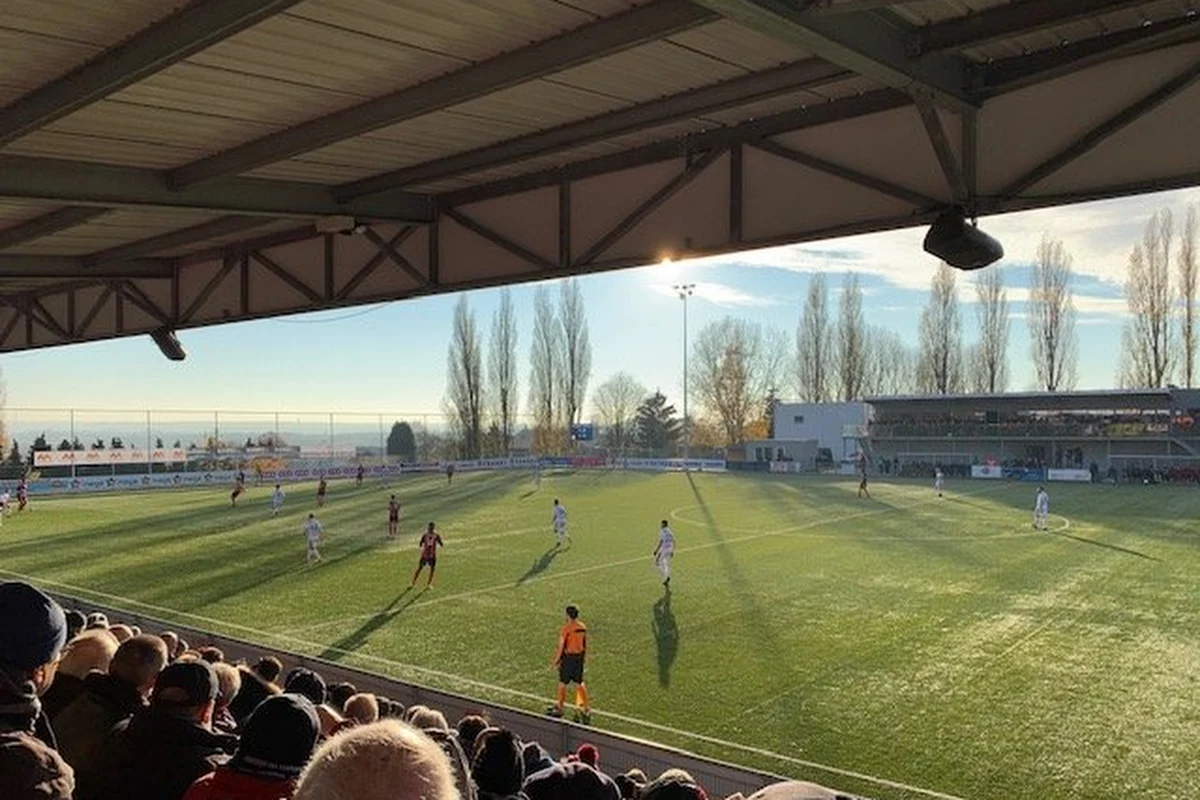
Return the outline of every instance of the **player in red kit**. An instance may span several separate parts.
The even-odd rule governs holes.
[[[23,511],[28,502],[28,492],[27,477],[23,476],[18,485],[16,491],[18,506],[18,511]]]
[[[410,587],[415,585],[424,567],[428,565],[430,569],[426,587],[432,586],[436,564],[437,550],[438,546],[445,546],[443,541],[435,528],[435,523],[430,522],[425,533],[420,538],[421,557],[418,567],[413,577]]]
[[[395,495],[393,494],[390,499],[388,509],[389,513],[388,520],[388,533],[389,539],[399,535],[400,504]]]
[[[326,501],[327,487],[327,483],[323,474],[319,480],[317,491],[317,503],[318,507],[323,507]]]
[[[236,500],[245,490],[245,473],[240,470],[235,479],[235,487],[231,494],[231,506],[236,508]]]
[[[357,468],[356,475],[356,486],[361,487],[363,482],[365,469],[360,463]]]

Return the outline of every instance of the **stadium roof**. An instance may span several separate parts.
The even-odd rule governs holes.
[[[902,413],[916,414],[941,413],[980,413],[988,411],[1048,411],[1143,410],[1182,410],[1200,408],[1200,390],[1171,388],[1122,389],[1057,392],[1025,392],[990,394],[928,395],[891,396],[867,398],[866,402],[877,409],[891,414]]]
[[[59,0],[8,0],[0,40],[0,348],[9,351],[585,272],[921,224],[952,204],[984,215],[1200,184],[1200,21],[1190,0],[602,0]]]

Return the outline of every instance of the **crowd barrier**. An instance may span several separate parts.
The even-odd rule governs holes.
[[[381,478],[420,473],[441,473],[452,467],[456,473],[510,470],[531,470],[538,468],[607,469],[618,469],[634,471],[681,471],[726,472],[726,461],[714,459],[652,459],[630,458],[612,459],[605,456],[537,457],[498,458],[447,462],[402,463],[383,465],[362,465],[364,477]],[[177,472],[134,475],[40,478],[29,482],[30,494],[41,495],[204,487],[209,486],[232,486],[238,473],[234,470],[216,470],[200,472]],[[276,470],[260,475],[246,471],[247,479],[251,481],[291,483],[316,480],[323,476],[331,481],[355,478],[360,466],[352,464],[332,467],[310,466]]]
[[[633,737],[587,727],[510,707],[391,678],[380,674],[262,644],[257,644],[205,630],[71,597],[49,590],[62,605],[85,612],[101,611],[111,619],[138,625],[148,632],[174,631],[195,647],[211,645],[220,648],[228,660],[254,663],[262,654],[278,655],[288,668],[299,665],[315,669],[329,682],[350,682],[361,691],[383,695],[409,706],[420,703],[442,711],[452,723],[465,714],[483,713],[496,725],[510,729],[524,740],[535,740],[559,754],[574,752],[584,743],[593,743],[601,751],[604,771],[613,775],[638,766],[651,776],[671,768],[684,768],[707,789],[711,797],[725,797],[738,791],[748,796],[762,787],[786,779],[778,775],[745,768]],[[817,774],[800,779],[817,780],[829,776]]]

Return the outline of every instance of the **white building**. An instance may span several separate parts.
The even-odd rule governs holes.
[[[781,403],[776,406],[774,418],[774,439],[787,441],[816,440],[818,449],[828,449],[832,458],[836,462],[857,452],[858,448],[857,438],[865,438],[870,416],[868,404],[848,402],[844,403]]]

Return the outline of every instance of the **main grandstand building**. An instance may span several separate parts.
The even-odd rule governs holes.
[[[988,472],[988,467],[1025,471],[1031,476],[1050,469],[1063,478],[1131,477],[1150,472],[1162,473],[1200,463],[1200,429],[1193,422],[1200,411],[1200,390],[1169,388],[1056,393],[1034,392],[1029,393],[879,397],[868,399],[874,414],[869,428],[871,457],[882,471],[921,475],[936,466],[955,474]]]

